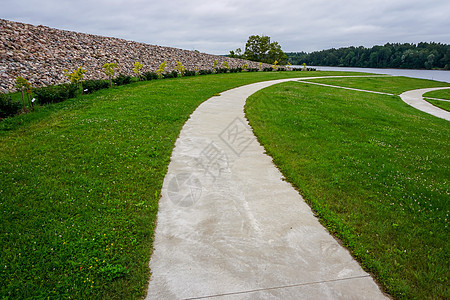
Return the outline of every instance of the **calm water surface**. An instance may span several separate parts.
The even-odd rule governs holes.
[[[423,70],[401,69],[392,69],[370,68],[342,67],[330,67],[320,66],[314,67],[312,67],[322,71],[341,71],[362,72],[391,75],[402,76],[440,81],[450,83],[450,71],[448,70],[443,71],[439,70]],[[297,67],[303,67],[301,66],[294,66]]]

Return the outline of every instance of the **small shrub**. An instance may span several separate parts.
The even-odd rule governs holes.
[[[186,69],[181,62],[178,61],[176,62],[177,66],[176,64],[176,69],[181,76],[184,76]]]
[[[140,80],[141,77],[140,74],[142,67],[143,69],[143,64],[139,63],[137,60],[134,64],[134,66],[132,70]]]
[[[165,60],[164,62],[160,64],[160,65],[156,71],[156,73],[159,74],[157,75],[161,77],[164,72],[165,69],[167,65],[167,63]]]
[[[127,75],[119,74],[113,81],[116,85],[120,86],[121,85],[125,85],[130,83],[132,78],[131,76]]]
[[[145,80],[149,81],[151,80],[155,80],[159,78],[157,73],[153,72],[146,72],[142,74],[142,76]]]
[[[192,70],[185,70],[184,76],[195,76],[196,74],[196,72]]]
[[[64,71],[64,75],[68,78],[71,83],[76,85],[80,84],[82,91],[83,89],[83,79],[84,75],[87,71],[81,67],[78,67],[78,68],[71,72],[70,72],[66,69],[62,70]]]
[[[88,80],[84,81],[84,92],[87,93],[92,93],[98,90],[105,89],[109,87],[109,81],[107,80]]]
[[[172,78],[177,78],[178,76],[178,72],[174,70],[172,72],[168,72],[163,74],[163,78],[165,79]]]
[[[228,69],[226,68],[217,68],[216,71],[217,74],[223,73],[227,73]]]
[[[264,69],[263,67],[263,72],[272,72],[273,70],[273,68],[269,67],[265,67]]]
[[[20,103],[18,102],[13,101],[10,95],[6,94],[0,94],[0,118],[5,118],[17,114],[21,107]]]
[[[233,68],[229,69],[230,74],[231,73],[235,73],[242,72],[242,68],[238,67],[239,68]]]
[[[247,71],[250,72],[257,72],[260,70],[257,68],[248,68]]]
[[[102,66],[103,70],[103,71],[108,77],[110,85],[111,88],[112,86],[112,78],[113,78],[115,74],[115,70],[117,67],[117,63],[106,63]]]
[[[16,84],[15,86],[17,90],[21,92],[23,106],[23,110],[25,110],[25,100],[24,93],[26,92],[29,100],[32,88],[31,89],[31,84],[24,78],[20,76],[16,78]]]
[[[199,70],[199,75],[206,75],[211,74],[214,72],[211,70]]]
[[[54,103],[61,102],[67,99],[75,97],[77,89],[77,86],[74,84],[63,84],[61,85],[51,86],[39,88],[34,90],[34,93],[36,97],[38,102],[41,104]]]
[[[277,72],[278,71],[286,71],[286,69],[284,68],[278,68]]]

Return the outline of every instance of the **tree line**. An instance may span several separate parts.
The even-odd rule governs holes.
[[[403,43],[388,43],[383,46],[375,46],[370,48],[366,48],[362,46],[356,47],[349,47],[334,49],[336,48],[308,53],[304,52],[296,52],[286,53],[288,62],[295,65],[300,65],[304,63],[308,65],[321,66],[360,67],[383,68],[427,69],[441,69],[450,70],[450,45],[438,43],[428,43],[422,42],[417,44]]]

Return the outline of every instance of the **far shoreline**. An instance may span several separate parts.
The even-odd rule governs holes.
[[[438,70],[416,69],[407,69],[385,68],[373,68],[351,67],[322,66],[306,66],[309,67],[315,68],[319,71],[339,71],[360,72],[364,72],[378,74],[383,74],[397,76],[403,76],[415,78],[426,79],[450,83],[450,70]],[[292,65],[292,67],[296,67],[302,68],[302,65]]]

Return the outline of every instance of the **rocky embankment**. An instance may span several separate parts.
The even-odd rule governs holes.
[[[225,57],[168,47],[164,47],[120,39],[55,29],[43,26],[37,26],[0,19],[0,92],[14,91],[14,81],[19,76],[26,78],[34,87],[62,83],[67,81],[63,69],[73,70],[81,66],[87,70],[85,79],[102,79],[106,78],[102,71],[103,63],[118,62],[117,74],[133,75],[132,69],[135,61],[139,61],[144,66],[142,71],[155,71],[162,62],[167,61],[166,71],[171,71],[179,60],[188,69],[193,70],[197,67],[201,69],[212,69],[215,60],[221,65],[223,61],[227,61],[230,68],[238,67],[246,63],[253,68],[259,67],[259,63],[238,59]]]

